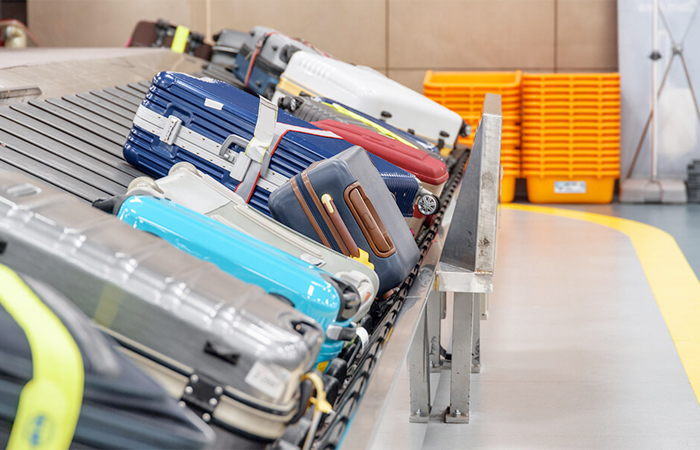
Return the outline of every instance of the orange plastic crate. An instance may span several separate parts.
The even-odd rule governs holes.
[[[504,174],[501,180],[501,186],[500,184],[501,192],[501,203],[510,203],[514,200],[515,192],[515,186],[517,175],[508,175],[504,170]]]
[[[521,95],[522,112],[521,131],[521,173],[527,180],[529,200],[536,203],[606,203],[612,200],[615,179],[619,177],[620,125],[620,94],[619,73],[609,74],[523,74]]]
[[[455,98],[459,98],[465,106],[471,106],[473,115],[480,115],[483,103],[485,93],[494,93],[502,96],[502,104],[506,104],[510,101],[519,102],[522,76],[522,71],[508,72],[439,72],[427,71],[423,83],[425,95],[440,103],[444,100]]]
[[[586,176],[563,177],[554,175],[554,176],[539,177],[527,176],[527,189],[529,201],[533,203],[609,203],[613,200],[615,176],[606,176],[602,177]]]

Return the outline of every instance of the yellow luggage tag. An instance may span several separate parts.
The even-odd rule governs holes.
[[[188,36],[189,38],[190,31],[187,27],[181,26],[177,26],[173,39],[171,46],[171,51],[178,53],[184,53],[187,46]]]

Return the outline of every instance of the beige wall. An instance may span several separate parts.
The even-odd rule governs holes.
[[[617,71],[617,0],[28,0],[28,24],[44,46],[124,46],[137,20],[163,18],[201,32],[216,32],[223,28],[248,30],[255,25],[266,25],[291,35],[305,38],[321,48],[346,61],[371,66],[420,91],[425,69],[456,70],[498,70],[521,69],[535,71]]]

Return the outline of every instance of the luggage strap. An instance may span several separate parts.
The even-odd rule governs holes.
[[[0,304],[23,330],[29,343],[32,357],[32,378],[22,389],[15,419],[10,434],[7,449],[68,449],[73,438],[83,399],[84,379],[84,368],[81,353],[73,338],[62,322],[13,271],[5,266],[0,265]]]
[[[277,105],[260,96],[258,115],[253,137],[247,144],[245,152],[236,157],[231,177],[240,181],[234,192],[238,194],[248,202],[252,196],[254,190],[262,171],[267,171],[271,155],[268,150],[273,141],[277,120]],[[223,156],[228,152],[229,145],[239,137],[231,135],[225,140],[218,155]]]
[[[247,173],[250,166],[246,160],[251,161],[250,157],[255,155],[260,156],[260,147],[256,145],[256,149],[251,149],[250,154],[246,155],[251,142],[255,141],[255,137],[250,141],[241,136],[231,134],[221,144],[183,125],[181,119],[173,115],[167,117],[159,114],[140,104],[132,124],[160,137],[160,141],[179,147],[229,172],[233,179],[240,182]],[[239,193],[248,203],[256,185],[270,193],[290,179],[268,168],[270,160],[282,139],[287,133],[292,132],[337,139],[343,139],[333,132],[314,128],[309,128],[278,122],[274,125],[274,130],[271,141],[262,159],[259,172],[256,168],[253,173],[257,178],[250,191],[246,196],[241,194],[249,188],[244,189]],[[224,106],[209,99],[204,105],[219,110]],[[238,152],[229,148],[233,144],[246,149],[246,152]],[[258,143],[263,142],[262,136]],[[259,129],[256,123],[256,133]],[[236,164],[240,165],[237,169]]]
[[[244,82],[245,87],[248,88],[249,86],[249,82],[253,67],[254,67],[255,61],[265,43],[270,36],[274,34],[278,34],[278,31],[267,32],[262,38],[260,38],[256,44],[255,50],[253,52],[251,56],[250,62],[247,70]]]
[[[335,103],[324,103],[325,105],[334,109],[340,113],[359,121],[364,124],[374,129],[378,133],[384,136],[395,140],[416,149],[419,148],[395,133],[368,119],[347,109],[340,105]]]

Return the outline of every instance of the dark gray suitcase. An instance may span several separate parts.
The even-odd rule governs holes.
[[[312,368],[323,338],[319,325],[282,300],[265,294],[259,287],[247,284],[149,234],[131,228],[117,219],[82,202],[77,198],[17,173],[0,170],[0,262],[54,286],[118,341],[135,360],[171,392],[211,424],[264,439],[274,439],[280,436],[299,409],[300,376]]]
[[[230,70],[235,63],[236,57],[244,43],[250,36],[247,32],[225,29],[214,36],[216,43],[212,48],[211,62],[218,64]]]
[[[74,448],[164,448],[197,449],[208,447],[214,440],[214,432],[190,411],[179,406],[160,385],[113,348],[114,342],[95,329],[91,321],[63,296],[51,287],[32,278],[17,274],[7,267],[0,265],[0,447],[5,448],[9,440],[14,448],[64,448],[69,441]],[[46,393],[47,384],[53,388]],[[51,367],[58,362],[62,367]]]
[[[292,55],[298,51],[309,52],[325,56],[329,56],[301,39],[289,37],[271,28],[256,26],[251,30],[246,39],[240,47],[232,68],[233,73],[254,93],[270,99],[274,95],[276,85],[279,81],[280,76],[285,69]]]
[[[268,205],[274,218],[301,233],[333,249],[349,256],[356,256],[361,251],[367,252],[380,281],[379,296],[395,287],[405,279],[418,261],[420,254],[410,230],[389,191],[365,150],[355,146],[329,159],[316,163],[291,179],[271,194]]]

